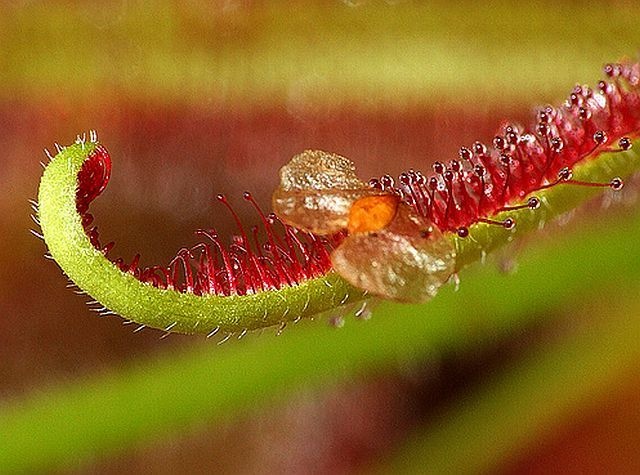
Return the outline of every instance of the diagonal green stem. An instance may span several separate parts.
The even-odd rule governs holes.
[[[0,467],[5,470],[44,470],[113,453],[162,434],[174,436],[185,428],[221,420],[248,408],[257,409],[285,396],[293,388],[303,385],[321,388],[345,374],[354,375],[390,369],[396,361],[422,360],[435,353],[461,352],[468,348],[478,349],[532,322],[551,317],[555,309],[570,301],[586,301],[605,282],[618,290],[610,299],[636,296],[640,255],[637,237],[640,233],[640,214],[628,220],[602,221],[588,233],[567,233],[558,237],[547,249],[532,246],[520,261],[518,274],[503,276],[490,266],[479,267],[468,273],[458,293],[447,287],[431,302],[425,305],[384,304],[376,312],[375,318],[365,324],[351,324],[338,331],[319,325],[304,326],[278,339],[263,336],[244,345],[234,345],[223,348],[200,347],[182,354],[173,354],[110,374],[99,376],[72,386],[42,393],[0,410]],[[615,347],[626,347],[628,351],[616,352],[608,367],[614,372],[637,358],[636,344],[627,345],[629,338],[635,338],[636,323],[627,335],[614,334],[623,338]],[[610,342],[603,327],[602,351]],[[455,457],[457,452],[447,453],[440,458]],[[587,351],[587,344],[577,347]],[[510,437],[508,430],[501,437]]]
[[[591,406],[618,388],[619,382],[637,373],[640,368],[640,318],[640,301],[635,297],[640,289],[640,281],[636,277],[625,290],[626,296],[605,308],[602,301],[581,302],[591,312],[581,317],[597,321],[577,327],[576,333],[534,351],[513,367],[487,381],[479,388],[458,401],[408,442],[380,472],[384,473],[421,473],[440,474],[463,473],[494,473],[525,450],[532,441],[538,442],[570,419],[577,409]],[[606,318],[595,318],[601,311]]]

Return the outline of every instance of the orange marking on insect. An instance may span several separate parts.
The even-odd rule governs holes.
[[[377,195],[364,197],[359,199],[354,202],[349,211],[347,227],[349,234],[370,232],[380,230],[386,227],[393,219],[397,212],[399,199],[394,195]]]

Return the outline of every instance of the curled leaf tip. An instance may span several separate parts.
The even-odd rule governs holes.
[[[166,265],[141,266],[139,254],[128,260],[113,256],[114,242],[103,243],[89,206],[105,190],[111,175],[111,157],[93,131],[66,148],[56,145],[57,154],[46,164],[39,191],[37,218],[50,254],[79,289],[93,297],[103,313],[115,313],[144,327],[178,332],[243,336],[249,330],[274,326],[281,330],[288,323],[338,307],[358,304],[358,313],[365,314],[361,303],[371,294],[398,301],[422,302],[431,298],[450,277],[491,250],[578,206],[601,189],[620,190],[626,178],[640,168],[636,147],[640,128],[638,64],[608,65],[608,80],[599,83],[597,92],[583,85],[573,89],[565,104],[556,108],[547,106],[537,110],[534,125],[528,129],[514,123],[503,126],[488,146],[480,142],[460,149],[459,157],[448,162],[435,162],[430,175],[411,170],[395,179],[387,175],[364,183],[355,173],[355,165],[345,157],[321,151],[304,151],[281,170],[281,184],[272,197],[275,214],[264,214],[249,192],[243,197],[254,206],[260,225],[247,231],[224,196],[218,196],[237,224],[238,233],[228,242],[211,229],[198,230],[203,242],[189,249],[183,249]]]
[[[362,291],[351,287],[334,273],[321,268],[316,270],[319,275],[285,286],[275,286],[256,292],[239,293],[238,289],[245,289],[248,284],[236,279],[236,294],[195,293],[194,274],[189,288],[189,280],[175,272],[179,265],[189,264],[187,258],[175,260],[164,270],[169,280],[159,281],[164,274],[157,269],[156,277],[137,266],[137,257],[129,265],[119,258],[113,260],[109,258],[113,245],[102,245],[88,206],[104,189],[108,180],[111,161],[105,147],[95,139],[60,148],[43,173],[38,196],[38,216],[49,253],[73,282],[105,308],[125,318],[150,328],[187,333],[218,334],[238,334],[246,330],[282,325],[362,298]],[[210,284],[230,287],[236,274],[222,276],[220,281]],[[217,267],[211,271],[226,271],[224,254],[218,254]],[[300,239],[292,230],[289,239]],[[274,235],[274,241],[283,239],[283,235]],[[207,276],[199,275],[199,283]],[[294,278],[285,274],[282,278]]]

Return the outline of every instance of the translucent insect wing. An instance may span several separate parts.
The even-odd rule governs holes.
[[[274,211],[282,220],[291,225],[318,234],[333,234],[347,227],[349,210],[357,199],[376,193],[357,177],[354,164],[346,158],[339,155],[315,150],[307,150],[293,157],[290,162],[280,169],[280,185],[273,195],[272,201]]]
[[[419,217],[415,215],[409,206],[401,204],[395,218],[389,226],[376,232],[350,234],[331,255],[333,267],[339,274],[353,285],[385,298],[405,302],[424,302],[434,297],[438,290],[453,274],[455,267],[455,252],[451,243],[435,226],[431,226]]]

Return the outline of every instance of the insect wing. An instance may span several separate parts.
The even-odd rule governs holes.
[[[331,254],[332,264],[335,270],[352,285],[384,298],[405,302],[424,302],[434,297],[440,287],[448,280],[455,270],[455,253],[452,243],[434,226],[430,226],[421,218],[415,215],[407,205],[400,205],[395,219],[388,227],[375,232],[351,234]]]
[[[353,203],[368,194],[367,190],[304,191],[286,192],[277,189],[273,196],[273,208],[278,217],[291,226],[320,235],[333,234],[347,228],[349,211]]]
[[[272,202],[275,213],[288,224],[318,234],[333,234],[347,227],[349,211],[354,202],[375,192],[357,177],[354,164],[346,158],[339,155],[315,150],[307,150],[293,157],[290,162],[280,169],[280,185],[273,195]]]

